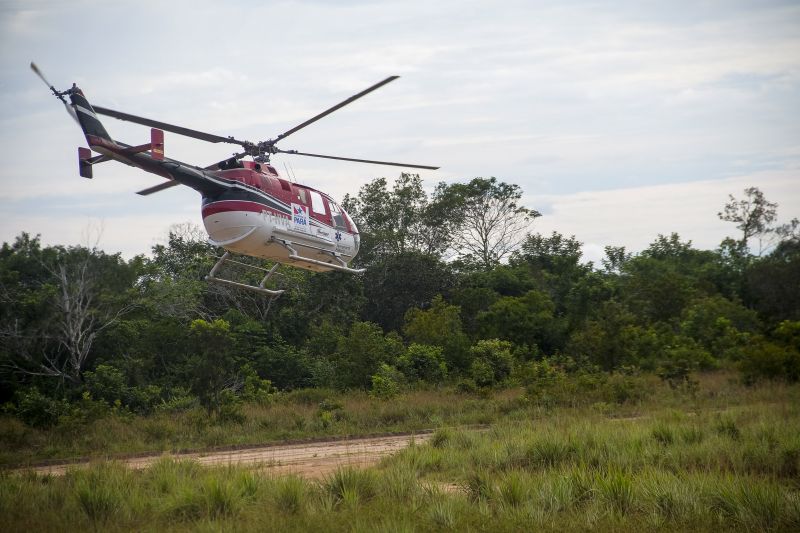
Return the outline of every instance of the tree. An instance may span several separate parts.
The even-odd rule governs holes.
[[[441,346],[431,346],[422,344],[412,343],[408,348],[404,354],[400,356],[398,363],[399,367],[410,381],[422,380],[432,384],[439,383],[445,379],[447,375],[447,369]]]
[[[619,247],[609,246],[605,246],[604,250],[605,252],[605,257],[601,261],[604,268],[607,273],[616,274],[620,273],[625,263],[630,260],[631,254],[627,252],[624,246]]]
[[[378,324],[386,330],[400,331],[407,309],[424,306],[438,294],[447,290],[452,284],[452,276],[448,266],[435,256],[416,252],[407,252],[402,254],[384,256],[368,267],[364,277],[364,282],[366,301],[364,307],[364,318]]]
[[[747,304],[757,310],[762,317],[772,324],[785,320],[800,320],[800,240],[785,240],[779,244],[772,253],[753,262],[747,269],[745,273],[744,292],[743,298]]]
[[[405,316],[404,334],[411,342],[420,344],[440,347],[443,351],[445,360],[450,368],[462,370],[466,369],[468,365],[467,354],[469,343],[467,336],[463,333],[459,307],[447,304],[441,296],[437,295],[433,300],[429,309],[425,310],[417,308],[409,309]]]
[[[547,294],[535,289],[520,297],[503,297],[494,302],[486,311],[479,313],[478,320],[480,331],[484,338],[496,338],[509,341],[519,346],[539,347],[546,352],[551,352],[560,342],[562,322],[554,317],[554,304]]]
[[[759,237],[758,255],[760,256],[771,242],[764,243],[763,239],[771,233],[780,237],[789,237],[795,233],[800,223],[795,218],[789,223],[776,227],[772,226],[777,218],[777,210],[778,204],[767,200],[762,192],[756,186],[744,189],[745,197],[738,201],[733,195],[729,195],[729,202],[725,204],[723,211],[717,213],[721,220],[737,223],[737,228],[743,233],[740,242],[742,249],[747,250],[750,239],[754,237]]]
[[[376,179],[362,187],[356,197],[346,196],[343,205],[356,223],[361,233],[361,250],[357,259],[358,264],[369,265],[387,255],[397,255],[409,252],[417,252],[441,258],[451,246],[456,230],[461,224],[461,200],[450,192],[449,186],[440,182],[429,198],[422,186],[420,175],[403,173],[396,179],[390,191],[385,178]]]
[[[557,313],[562,314],[566,313],[570,296],[577,284],[589,276],[592,272],[592,263],[582,264],[582,243],[576,240],[574,236],[566,237],[558,232],[554,232],[549,236],[544,236],[538,233],[527,235],[519,250],[512,255],[511,264],[517,266],[525,266],[536,281],[536,285],[542,290],[546,291],[555,304]]]
[[[501,262],[519,247],[532,220],[540,216],[540,212],[518,205],[523,193],[519,186],[498,181],[493,177],[487,179],[478,177],[465,184],[450,184],[448,193],[458,200],[452,204],[461,205],[458,218],[462,221],[454,239],[454,244],[461,259],[468,263],[476,264],[485,269],[489,269]]]
[[[23,233],[12,246],[4,245],[0,254],[0,297],[4,302],[4,311],[0,317],[0,348],[6,355],[4,366],[6,371],[55,378],[62,383],[78,385],[94,344],[101,332],[114,324],[134,307],[131,291],[141,264],[140,257],[128,264],[118,254],[108,255],[94,248],[76,247],[65,248],[61,247],[41,248],[38,236],[32,239]]]
[[[202,406],[206,408],[209,414],[215,412],[219,413],[235,392],[245,384],[238,374],[241,362],[234,352],[234,342],[229,323],[220,319],[209,321],[198,319],[192,322],[189,329],[190,348],[192,351],[186,363],[186,367],[192,392],[198,397]]]
[[[342,389],[353,388],[369,389],[371,382],[371,376],[377,373],[381,363],[393,364],[403,350],[402,342],[396,334],[385,335],[378,325],[367,322],[354,322],[347,336],[340,338],[335,355],[335,362],[338,384]]]

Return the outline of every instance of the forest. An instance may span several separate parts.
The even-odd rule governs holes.
[[[676,234],[659,235],[641,252],[609,246],[599,266],[582,259],[582,244],[572,236],[535,232],[539,212],[522,204],[522,189],[493,178],[439,185],[428,194],[417,175],[403,174],[391,184],[376,178],[343,203],[362,231],[361,275],[310,272],[282,266],[271,288],[286,290],[277,299],[203,281],[219,254],[195,225],[176,225],[150,255],[128,259],[88,246],[43,246],[40,237],[23,233],[0,249],[0,512],[9,531],[117,530],[358,531],[642,531],[797,531],[800,524],[800,399],[800,222],[778,223],[778,206],[755,187],[720,200],[719,218],[730,223],[731,234],[714,250],[699,250]],[[410,443],[370,465],[343,461],[326,471],[315,457],[306,471],[270,458],[272,446],[332,444],[360,450],[359,437],[407,437]],[[197,458],[222,457],[230,450],[262,452],[255,461],[202,466]],[[224,277],[257,283],[262,274],[232,263]],[[240,257],[242,263],[267,267],[262,261]]]
[[[515,386],[527,387],[530,395],[548,395],[545,384],[581,377],[621,401],[636,395],[630,376],[655,375],[671,387],[692,390],[697,372],[730,369],[746,384],[767,381],[796,382],[800,377],[800,236],[797,219],[778,225],[777,206],[755,187],[720,200],[719,218],[730,222],[731,235],[714,250],[699,250],[676,234],[657,235],[647,248],[634,254],[621,247],[607,247],[600,265],[582,260],[582,244],[570,235],[536,233],[537,210],[521,205],[522,189],[491,177],[438,186],[428,194],[418,175],[402,174],[391,185],[384,177],[370,182],[342,203],[361,229],[362,249],[354,264],[366,269],[365,274],[315,273],[283,266],[273,284],[286,292],[276,299],[204,282],[219,252],[208,244],[203,233],[189,224],[173,227],[165,244],[154,245],[151,255],[127,259],[92,246],[43,246],[39,237],[23,233],[0,249],[0,402],[3,414],[33,428],[50,428],[116,414],[143,415],[201,409],[217,421],[241,420],[247,402],[271,402],[278,396],[304,390],[363,391],[376,401],[386,401],[409,391],[444,387],[468,395]],[[242,269],[228,274],[245,279],[252,274]]]

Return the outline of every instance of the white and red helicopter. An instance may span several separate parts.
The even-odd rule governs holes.
[[[92,178],[92,166],[112,159],[160,176],[169,180],[137,193],[147,195],[181,184],[193,188],[201,194],[203,222],[211,243],[225,250],[205,280],[277,296],[284,291],[267,289],[265,285],[281,263],[320,272],[333,270],[352,273],[363,272],[348,266],[359,250],[359,232],[351,218],[330,196],[321,191],[282,178],[270,163],[271,154],[288,154],[365,163],[435,170],[439,167],[314,154],[277,148],[277,142],[399,77],[391,76],[271,139],[255,143],[198,131],[89,104],[83,92],[76,85],[59,92],[45,78],[35,64],[31,62],[31,68],[63,103],[82,129],[90,148],[79,147],[79,172],[82,177]],[[239,144],[243,149],[230,158],[206,167],[200,167],[164,157],[164,131],[215,143]],[[266,274],[258,286],[238,282],[218,277],[219,270],[226,261],[238,263],[230,258],[230,252],[272,260],[277,263],[270,269],[262,269]],[[150,143],[134,146],[112,139],[98,118],[99,114],[152,127]],[[253,161],[242,161],[248,155]]]

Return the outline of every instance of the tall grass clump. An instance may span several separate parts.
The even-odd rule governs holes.
[[[616,469],[608,471],[600,471],[596,472],[595,485],[599,501],[604,502],[609,509],[618,514],[625,515],[633,510],[635,501],[634,483],[630,474]]]
[[[476,468],[466,474],[463,487],[470,501],[475,502],[487,501],[493,499],[494,493],[493,478],[486,469],[480,468]]]
[[[527,465],[532,468],[542,468],[553,467],[572,460],[577,456],[577,447],[566,439],[553,435],[544,435],[543,437],[535,440],[530,444],[525,455],[527,461]]]
[[[293,514],[297,514],[302,512],[307,508],[311,487],[307,481],[297,476],[286,476],[274,480],[272,489],[273,491],[273,500],[277,508],[282,512]]]
[[[717,518],[723,522],[753,530],[764,530],[800,527],[800,516],[798,512],[797,495],[789,496],[776,485],[755,481],[744,482],[740,479],[728,477],[719,480],[709,488],[708,499],[710,503],[710,508],[717,514]]]
[[[398,465],[384,471],[379,479],[379,487],[381,495],[393,501],[400,501],[405,502],[414,501],[420,494],[420,487],[415,470]]]
[[[374,472],[369,470],[361,470],[350,467],[345,467],[337,470],[324,481],[323,488],[328,495],[330,495],[337,504],[343,504],[347,506],[352,506],[364,503],[374,498],[377,492],[377,481]]]
[[[202,492],[204,499],[206,514],[211,517],[230,516],[236,514],[240,509],[242,505],[242,495],[233,482],[226,477],[216,476],[210,476],[205,479]]]
[[[456,500],[452,498],[437,498],[432,502],[428,508],[427,514],[428,518],[437,530],[451,530],[455,528],[460,510]]]
[[[676,439],[674,431],[672,427],[664,423],[660,423],[652,429],[652,435],[655,440],[659,443],[663,445],[670,445],[674,443]]]
[[[144,478],[158,494],[170,494],[175,492],[183,484],[194,481],[202,472],[201,468],[196,462],[187,460],[180,461],[169,457],[164,457],[152,464],[144,473]]]
[[[127,502],[131,492],[131,473],[126,467],[113,463],[102,463],[84,470],[74,470],[70,474],[75,496],[80,507],[92,524],[95,529],[125,511]]]
[[[504,475],[500,480],[498,488],[499,497],[503,505],[513,508],[517,508],[521,506],[531,498],[531,488],[528,481],[519,472],[513,471]]]

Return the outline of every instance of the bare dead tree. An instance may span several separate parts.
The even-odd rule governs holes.
[[[43,284],[42,290],[49,290],[50,315],[33,323],[25,324],[18,318],[0,326],[0,336],[10,357],[5,365],[7,369],[24,374],[51,377],[72,383],[78,383],[92,347],[99,334],[117,321],[135,306],[131,303],[108,303],[99,301],[99,273],[92,268],[92,252],[87,251],[79,260],[64,260],[55,265],[42,264],[50,276]]]
[[[486,268],[496,265],[519,247],[525,238],[533,220],[542,215],[535,210],[526,208],[518,204],[523,192],[518,186],[499,182],[493,177],[489,179],[476,178],[467,184],[456,184],[452,186],[454,192],[462,198],[461,226],[454,239],[454,244],[462,257],[474,260]]]

